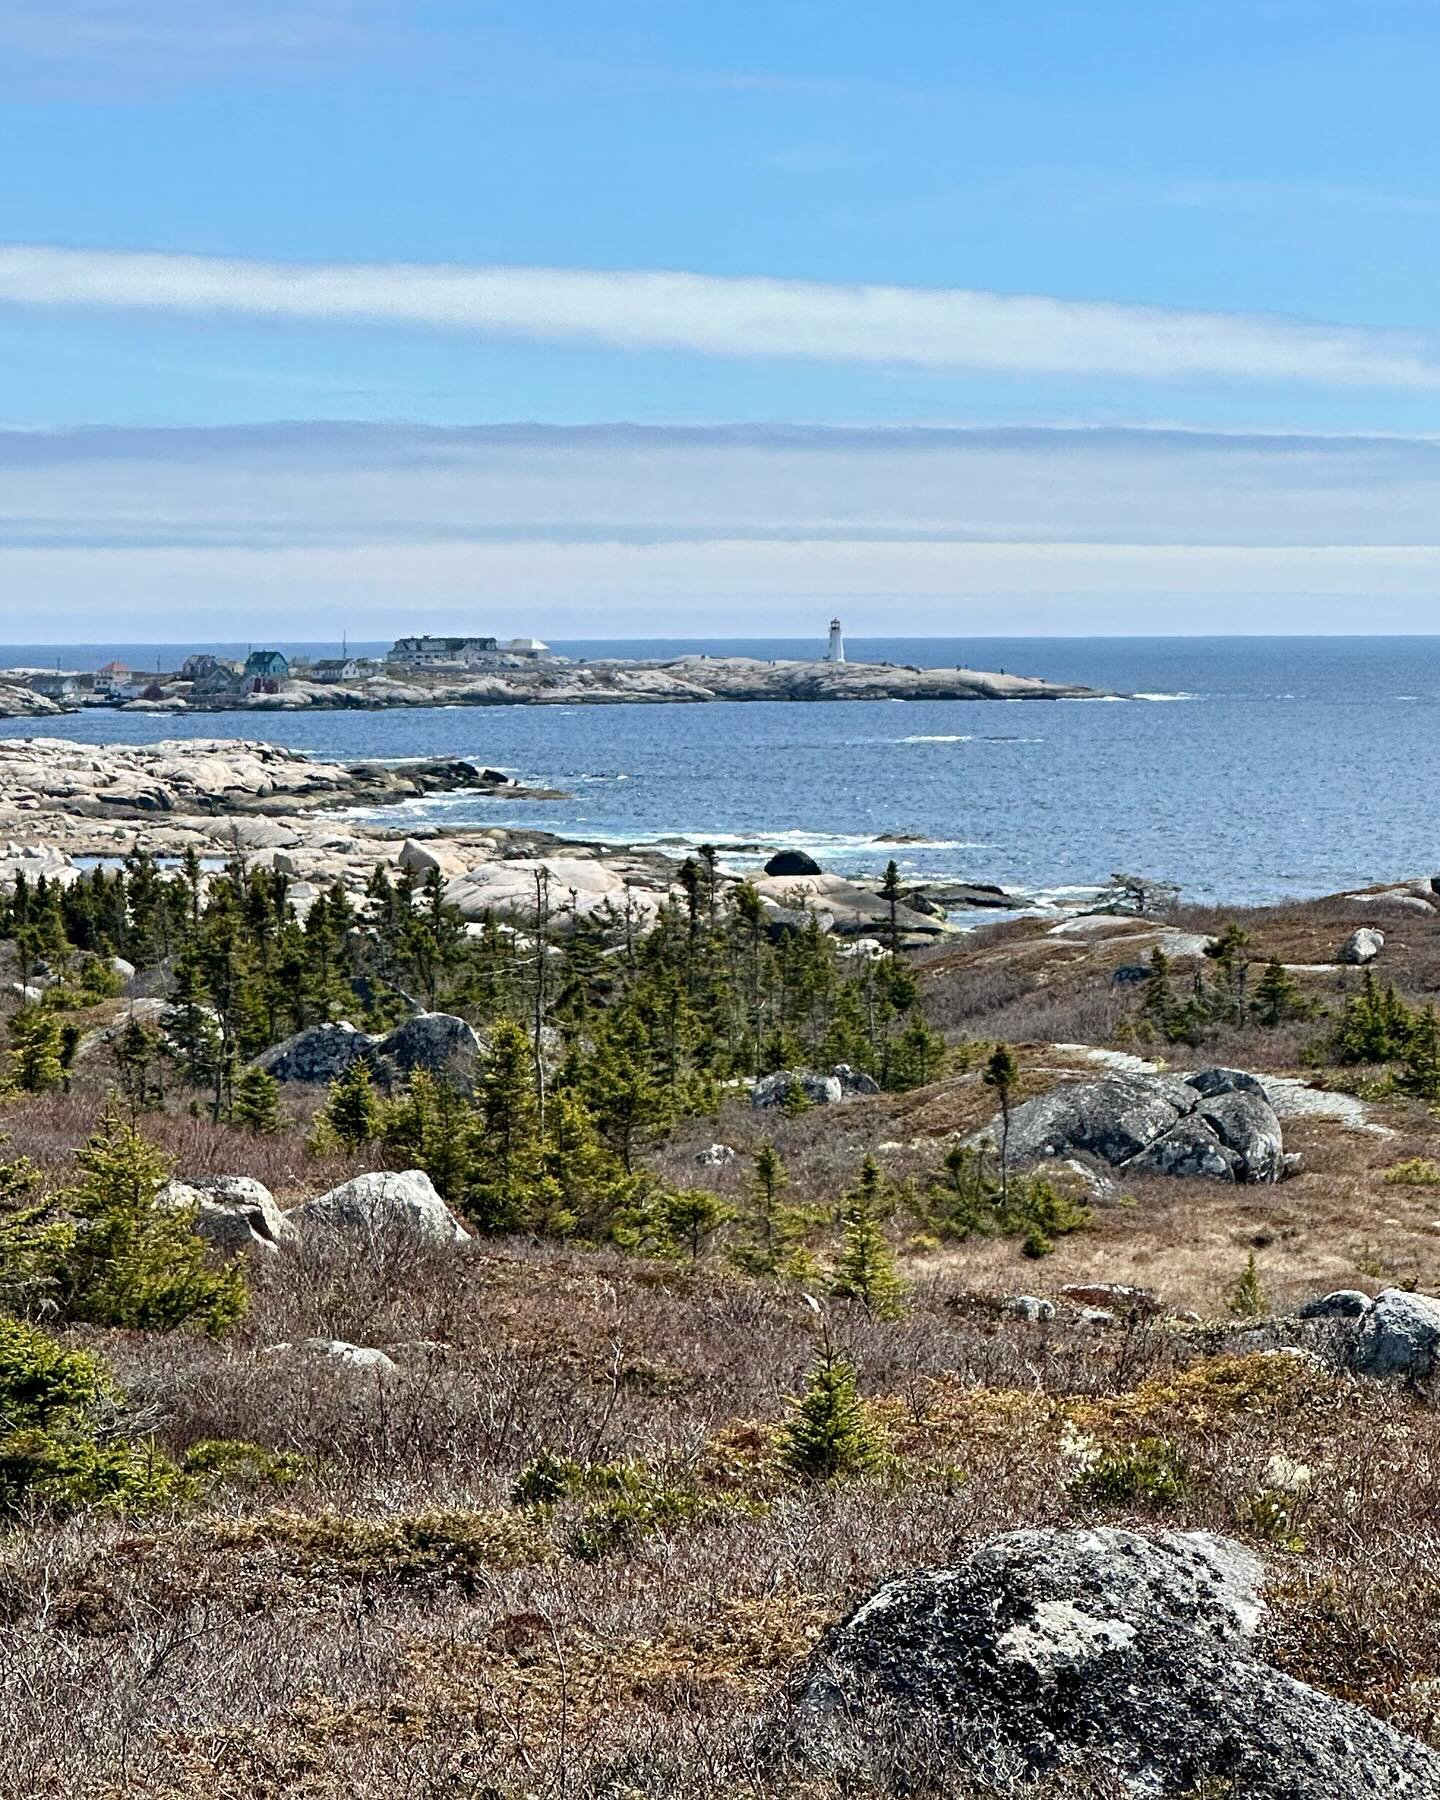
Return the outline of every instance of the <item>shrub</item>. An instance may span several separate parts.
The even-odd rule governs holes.
[[[1189,1474],[1176,1446],[1166,1438],[1146,1437],[1129,1446],[1106,1450],[1070,1484],[1070,1495],[1081,1504],[1102,1507],[1136,1505],[1158,1510],[1173,1506],[1184,1497],[1189,1485]]]
[[[133,1511],[188,1497],[194,1489],[172,1462],[152,1446],[132,1444],[117,1427],[123,1397],[104,1362],[86,1352],[68,1349],[37,1328],[12,1318],[0,1318],[0,1485],[0,1513],[16,1513],[35,1506],[62,1513],[87,1508]]]
[[[1405,1186],[1427,1186],[1440,1185],[1440,1163],[1426,1157],[1414,1157],[1393,1165],[1384,1172],[1382,1179],[1386,1184]]]

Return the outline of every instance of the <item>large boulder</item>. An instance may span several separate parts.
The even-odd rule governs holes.
[[[420,1070],[432,1073],[451,1072],[466,1075],[472,1073],[481,1050],[480,1040],[467,1022],[456,1016],[441,1012],[419,1014],[406,1020],[387,1034],[372,1042],[374,1055],[405,1075]]]
[[[344,1021],[310,1026],[257,1056],[256,1064],[282,1082],[329,1084],[360,1060],[386,1080],[423,1070],[430,1073],[451,1072],[464,1081],[471,1076],[482,1045],[472,1028],[457,1016],[439,1012],[416,1014],[387,1033],[371,1035]]]
[[[255,1250],[272,1255],[295,1236],[295,1231],[265,1186],[254,1178],[242,1176],[197,1177],[187,1181],[171,1180],[156,1198],[161,1205],[196,1208],[195,1230],[202,1238],[228,1252]]]
[[[1351,932],[1339,951],[1337,959],[1340,963],[1355,966],[1362,966],[1374,961],[1384,948],[1385,940],[1383,932],[1376,928],[1362,927]]]
[[[1117,1166],[1130,1162],[1163,1136],[1184,1112],[1191,1110],[1198,1096],[1177,1078],[1115,1073],[1094,1081],[1063,1084],[1013,1109],[1007,1146],[1011,1159],[1021,1162],[1079,1154],[1095,1156]]]
[[[757,1080],[751,1091],[750,1099],[752,1107],[759,1109],[782,1107],[792,1103],[801,1095],[811,1104],[821,1105],[839,1103],[844,1097],[844,1088],[839,1077],[810,1071],[780,1071]]]
[[[882,1777],[887,1792],[940,1763],[959,1778],[1009,1793],[1064,1770],[1148,1799],[1220,1791],[1250,1800],[1372,1800],[1379,1794],[1440,1797],[1440,1756],[1361,1709],[1285,1676],[1258,1660],[1250,1644],[1261,1613],[1262,1564],[1243,1546],[1206,1534],[1049,1530],[1019,1531],[989,1542],[958,1568],[905,1575],[882,1586],[824,1640],[799,1678],[782,1729],[799,1762],[848,1782]]]
[[[1242,1071],[1211,1069],[1186,1077],[1117,1071],[1092,1081],[1063,1084],[1020,1105],[1012,1112],[1008,1148],[1011,1161],[1021,1164],[1080,1156],[1094,1158],[1127,1172],[1257,1183],[1276,1183],[1287,1173],[1281,1125],[1260,1081]],[[993,1124],[971,1141],[998,1140],[998,1127]]]
[[[1355,1367],[1362,1373],[1375,1376],[1394,1376],[1420,1383],[1435,1375],[1440,1344],[1440,1299],[1391,1287],[1382,1291],[1364,1312],[1355,1344]]]
[[[255,1060],[258,1066],[281,1082],[327,1084],[336,1079],[371,1050],[374,1040],[346,1021],[311,1026],[261,1053]]]
[[[399,1233],[435,1243],[455,1243],[469,1239],[469,1234],[452,1213],[422,1170],[362,1174],[293,1210],[288,1217],[303,1238],[311,1242],[334,1234],[367,1241]]]

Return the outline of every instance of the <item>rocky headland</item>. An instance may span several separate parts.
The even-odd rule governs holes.
[[[264,684],[265,691],[254,691],[239,680],[221,677],[195,683],[160,675],[142,697],[86,698],[83,703],[112,705],[138,712],[321,710],[415,708],[438,706],[640,704],[769,701],[1096,699],[1106,697],[1097,689],[1006,673],[882,664],[785,661],[693,655],[666,661],[603,660],[579,663],[561,659],[464,673],[404,670],[343,682],[320,682],[301,675]],[[10,679],[0,674],[0,716],[47,716],[74,708],[33,692],[19,671]]]

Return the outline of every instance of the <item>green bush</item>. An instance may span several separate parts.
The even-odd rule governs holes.
[[[1070,1494],[1080,1504],[1100,1507],[1117,1506],[1140,1506],[1160,1510],[1177,1504],[1189,1488],[1189,1473],[1176,1446],[1168,1439],[1149,1436],[1129,1446],[1107,1450],[1071,1483]]]
[[[13,1318],[0,1317],[0,1511],[10,1515],[37,1506],[62,1513],[94,1507],[128,1513],[190,1497],[194,1487],[169,1458],[150,1445],[131,1443],[119,1428],[123,1397],[104,1362],[88,1353],[67,1348],[40,1330]]]

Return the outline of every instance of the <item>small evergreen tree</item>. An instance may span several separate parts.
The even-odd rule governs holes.
[[[206,1246],[194,1229],[194,1208],[170,1206],[158,1199],[171,1174],[167,1158],[112,1110],[105,1111],[98,1129],[76,1155],[82,1178],[62,1199],[79,1226],[58,1275],[59,1305],[64,1319],[107,1326],[167,1330],[194,1323],[214,1335],[230,1327],[244,1311],[246,1295],[243,1277],[235,1264],[216,1270],[207,1265]]]
[[[1391,984],[1381,988],[1370,969],[1366,969],[1360,992],[1349,997],[1330,1041],[1330,1049],[1337,1061],[1348,1064],[1389,1063],[1404,1054],[1414,1028],[1414,1016]]]
[[[1244,1268],[1232,1287],[1227,1302],[1227,1309],[1232,1316],[1239,1319],[1252,1319],[1262,1316],[1267,1309],[1268,1304],[1257,1267],[1253,1249],[1249,1254]]]
[[[859,1302],[873,1318],[889,1319],[897,1318],[904,1308],[905,1286],[900,1277],[877,1210],[882,1184],[877,1164],[867,1156],[856,1188],[846,1201],[842,1214],[842,1242],[840,1258],[830,1290],[835,1294]]]
[[[15,1086],[28,1093],[43,1093],[57,1090],[64,1085],[63,1041],[61,1023],[54,1012],[45,1007],[26,1006],[13,1016],[10,1023],[11,1048],[9,1062],[11,1080]]]
[[[320,1133],[348,1149],[358,1149],[377,1139],[381,1134],[382,1118],[381,1104],[375,1092],[368,1064],[358,1059],[330,1084],[327,1098],[318,1122]]]
[[[984,1084],[994,1090],[1001,1108],[1000,1176],[1002,1208],[1008,1206],[1009,1180],[1008,1153],[1009,1146],[1011,1097],[1018,1077],[1018,1065],[1008,1046],[999,1043],[991,1054],[982,1077]]]
[[[860,1395],[854,1363],[834,1350],[827,1336],[820,1347],[803,1392],[792,1399],[784,1428],[782,1458],[788,1473],[806,1482],[823,1482],[872,1470],[881,1459],[881,1442]]]
[[[765,1142],[757,1149],[749,1192],[749,1205],[733,1256],[740,1267],[754,1274],[795,1276],[810,1272],[811,1260],[802,1248],[807,1223],[803,1212],[784,1203],[782,1195],[789,1182],[788,1172],[772,1144]]]
[[[1401,1059],[1402,1066],[1395,1078],[1396,1089],[1432,1104],[1440,1099],[1440,1025],[1435,1008],[1433,1003],[1424,1009],[1415,1021]]]
[[[1287,1022],[1312,1017],[1315,1009],[1312,1003],[1278,957],[1272,957],[1267,963],[1251,1003],[1251,1011],[1257,1022],[1266,1029],[1275,1029]]]
[[[273,1134],[280,1129],[279,1082],[275,1077],[252,1063],[236,1074],[232,1084],[230,1117],[232,1122],[259,1134]]]
[[[132,1106],[140,1111],[163,1105],[164,1085],[162,1074],[165,1050],[164,1040],[152,1024],[132,1014],[115,1045],[114,1054],[123,1093]]]
[[[1149,962],[1149,971],[1141,991],[1141,1013],[1162,1037],[1169,1039],[1176,1010],[1176,1002],[1171,980],[1169,959],[1157,945],[1153,950]]]

